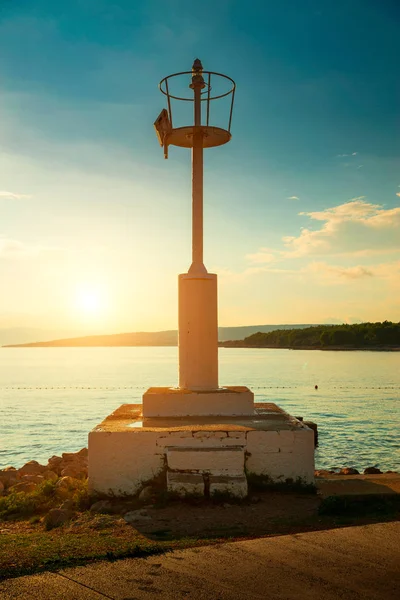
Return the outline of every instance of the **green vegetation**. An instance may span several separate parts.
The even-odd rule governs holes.
[[[317,494],[317,489],[315,484],[306,482],[301,478],[299,477],[295,480],[288,478],[284,480],[278,481],[271,479],[269,475],[256,474],[248,471],[246,475],[250,492],[268,491],[276,491],[282,493]]]
[[[44,514],[52,508],[60,506],[61,499],[56,495],[55,483],[47,480],[37,486],[35,490],[31,492],[12,492],[5,496],[0,497],[0,520],[5,520],[30,517],[34,515],[39,515]],[[76,481],[75,489],[72,495],[73,507],[80,510],[88,508],[90,501],[87,486],[87,481]]]
[[[222,344],[228,346],[267,347],[276,348],[319,348],[323,349],[336,348],[389,348],[400,347],[400,323],[393,323],[389,321],[371,323],[332,325],[319,325],[302,329],[290,329],[284,330],[280,329],[265,333],[258,332],[240,341]]]
[[[348,496],[344,495],[330,496],[324,499],[321,503],[318,511],[320,515],[342,516],[356,516],[361,517],[375,515],[385,515],[389,516],[397,514],[400,508],[400,494],[370,494],[368,495],[356,495]]]

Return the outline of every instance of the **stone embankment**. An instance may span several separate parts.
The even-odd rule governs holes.
[[[315,470],[315,477],[325,477],[333,475],[361,475],[360,471],[355,468],[351,467],[345,467],[338,470]],[[383,472],[378,468],[374,466],[365,468],[362,474],[367,475],[392,474],[398,473],[395,471],[390,470]]]
[[[86,447],[75,453],[63,453],[61,457],[53,456],[49,459],[47,465],[43,465],[34,460],[28,462],[19,469],[10,466],[0,470],[0,497],[17,493],[21,493],[25,496],[41,491],[40,497],[43,502],[43,507],[46,513],[45,521],[49,529],[62,524],[71,518],[76,504],[76,493],[79,488],[81,494],[88,476],[88,451]],[[52,501],[48,502],[48,495],[52,496]],[[46,482],[51,492],[46,491]]]
[[[34,460],[28,462],[19,469],[10,466],[0,471],[0,484],[3,488],[3,490],[17,492],[31,492],[40,484],[46,481],[56,482],[56,489],[62,489],[72,479],[85,480],[88,475],[88,448],[84,448],[77,453],[63,453],[61,457],[55,455],[49,459],[47,465],[42,465]]]
[[[16,511],[12,510],[10,514],[24,518],[34,515],[40,515],[47,530],[60,526],[74,518],[79,511],[90,509],[90,513],[113,513],[118,507],[117,499],[102,499],[89,496],[87,488],[88,466],[88,449],[84,448],[75,453],[64,453],[60,456],[52,456],[45,466],[33,460],[18,469],[10,466],[0,470],[0,515],[2,507],[1,502],[7,502],[7,497],[21,499],[16,503],[20,508]],[[317,488],[321,496],[333,493],[346,493],[347,487],[342,489],[345,481],[351,482],[356,479],[368,479],[375,476],[374,483],[381,475],[382,479],[378,484],[388,486],[393,491],[400,492],[398,474],[393,475],[394,482],[385,481],[393,471],[388,471],[384,474],[376,467],[367,467],[362,476],[357,469],[346,467],[339,470],[315,470]],[[142,507],[154,503],[156,491],[153,487],[145,484],[132,505],[120,506],[126,522],[130,523],[151,519]],[[370,490],[371,482],[370,481],[367,493],[383,490],[375,488]],[[342,481],[338,489],[331,489],[338,481]],[[357,487],[354,491],[360,491],[361,488]],[[15,505],[14,500],[10,504]]]

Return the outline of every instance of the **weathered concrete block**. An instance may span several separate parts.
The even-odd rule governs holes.
[[[134,494],[141,488],[143,482],[152,479],[164,468],[165,459],[164,454],[156,444],[159,433],[134,431],[108,432],[94,430],[89,435],[89,488],[91,492],[109,493],[111,492],[117,495]]]
[[[156,443],[159,448],[174,447],[194,447],[198,448],[205,447],[214,447],[218,448],[222,447],[243,445],[244,446],[246,442],[244,434],[243,434],[241,439],[228,438],[226,432],[220,431],[192,432],[194,433],[188,436],[186,431],[178,432],[174,432],[163,434],[161,433]]]
[[[314,435],[312,430],[304,428],[290,433],[294,433],[294,441],[291,452],[269,452],[264,451],[264,446],[253,446],[253,450],[246,458],[246,470],[251,473],[267,475],[276,481],[283,481],[288,478],[295,479],[301,478],[306,483],[314,483]]]
[[[247,434],[247,438],[246,451],[252,454],[255,453],[261,453],[263,454],[268,453],[279,452],[279,436],[277,431],[248,431]]]
[[[238,498],[245,498],[248,493],[248,486],[246,477],[244,475],[235,477],[231,476],[216,476],[210,475],[209,480],[210,488],[210,494],[211,498],[214,494],[223,493],[227,493],[232,495]]]
[[[167,488],[169,492],[176,493],[181,496],[192,495],[204,495],[204,487],[205,489],[204,480],[202,474],[196,473],[192,474],[184,473],[177,473],[167,472]]]
[[[177,447],[167,449],[167,460],[168,468],[172,470],[209,473],[216,475],[224,475],[229,474],[234,476],[243,474],[244,470],[244,451],[243,447],[216,448],[185,448]]]
[[[152,417],[207,416],[241,416],[254,414],[254,394],[246,387],[229,387],[212,392],[193,391],[170,388],[150,388],[143,396],[143,417]]]

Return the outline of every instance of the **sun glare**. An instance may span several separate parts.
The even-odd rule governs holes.
[[[82,313],[88,316],[95,316],[101,313],[105,308],[105,299],[100,290],[93,288],[82,288],[77,290],[76,295],[76,308]]]

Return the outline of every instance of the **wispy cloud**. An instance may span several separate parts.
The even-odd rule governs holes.
[[[397,191],[396,196],[400,197],[400,192],[398,192]]]
[[[343,283],[367,277],[373,277],[374,273],[372,269],[360,265],[347,267],[343,266],[330,265],[325,262],[312,262],[306,268],[301,269],[301,273],[309,273],[321,277],[325,280],[330,280],[331,283]]]
[[[354,152],[352,153],[348,153],[338,154],[337,157],[346,157],[355,156],[359,153],[358,152]]]
[[[0,198],[12,200],[27,199],[31,198],[32,196],[31,195],[21,194],[11,192],[7,191],[0,191]]]
[[[298,236],[287,236],[282,239],[288,251],[281,253],[286,257],[298,257],[310,255],[331,255],[348,254],[363,255],[384,253],[400,249],[400,207],[386,209],[382,206],[365,201],[363,197],[357,197],[346,203],[319,211],[299,213],[300,215],[309,217],[311,220],[324,223],[317,231],[305,227]]]
[[[268,248],[260,248],[259,252],[248,254],[246,255],[246,259],[253,263],[258,264],[265,264],[273,262],[276,260],[276,253],[272,250]]]
[[[286,199],[290,200],[299,200],[299,197],[297,196],[291,196]]]

